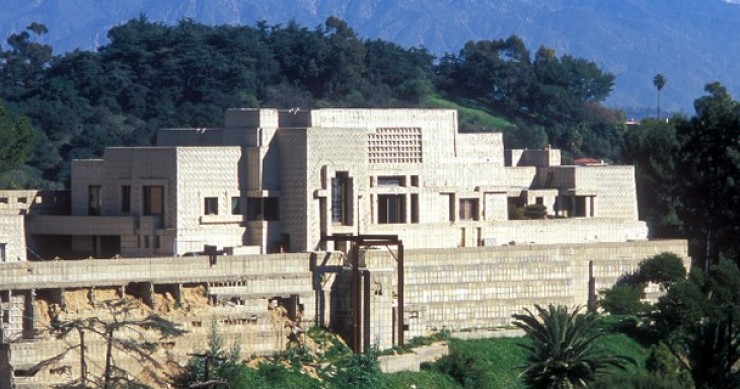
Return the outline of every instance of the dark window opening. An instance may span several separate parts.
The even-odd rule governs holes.
[[[143,214],[148,216],[151,215],[163,215],[164,205],[163,186],[144,186],[143,189],[144,200],[143,209]]]
[[[233,215],[237,215],[241,214],[241,204],[240,197],[232,197],[231,200],[231,214]]]
[[[131,186],[127,185],[125,185],[121,187],[121,212],[124,213],[129,213],[131,210]]]
[[[391,224],[406,223],[406,212],[405,195],[378,195],[378,224]]]
[[[204,198],[204,215],[218,215],[218,198],[216,197],[208,197]]]
[[[332,224],[351,225],[350,214],[351,201],[350,196],[350,179],[347,172],[337,172],[336,177],[332,179],[332,200],[331,204]]]
[[[101,214],[101,199],[100,197],[101,187],[97,185],[93,186],[89,186],[88,191],[89,199],[89,203],[88,215],[92,215],[96,216]]]
[[[279,207],[279,198],[275,197],[269,197],[265,198],[247,198],[247,221],[279,221],[280,216]]]
[[[539,205],[544,205],[544,198],[540,196],[539,196],[537,197],[536,198],[536,204]]]
[[[418,187],[419,185],[419,176],[417,175],[414,175],[410,176],[410,183],[412,187]]]
[[[401,187],[405,186],[405,177],[403,176],[379,176],[378,179],[378,186],[401,186]]]
[[[411,216],[410,214],[411,222],[412,223],[419,223],[419,207],[418,194],[411,194],[411,201],[410,208]]]
[[[6,243],[0,243],[0,262],[5,262],[6,260]]]
[[[478,214],[478,199],[460,199],[459,204],[459,220],[468,221],[474,221],[479,219]]]
[[[586,208],[587,210],[587,201],[588,197],[584,196],[576,196],[575,199],[575,209],[574,216],[577,217],[586,217],[587,215]]]

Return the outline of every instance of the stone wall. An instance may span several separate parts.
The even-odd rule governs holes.
[[[187,353],[204,347],[213,320],[228,344],[239,342],[243,355],[272,353],[284,348],[292,324],[327,326],[350,340],[353,314],[350,270],[346,257],[340,253],[316,253],[204,257],[0,263],[0,299],[3,321],[3,358],[12,358],[9,365],[0,371],[0,382],[7,382],[14,368],[18,387],[39,388],[74,377],[78,373],[79,354],[72,353],[54,370],[47,368],[34,375],[26,374],[33,365],[59,351],[64,344],[49,337],[45,332],[53,317],[66,320],[91,316],[103,318],[107,315],[105,301],[121,298],[137,305],[138,315],[155,312],[181,325],[188,333],[180,338],[160,342],[161,350],[153,356],[171,364],[172,369],[188,360]],[[688,262],[686,241],[641,241],[635,242],[544,245],[524,245],[443,249],[411,249],[405,251],[405,340],[446,328],[454,332],[484,330],[509,326],[512,314],[537,304],[586,305],[600,289],[610,287],[622,275],[634,270],[641,260],[664,251],[675,252]],[[365,250],[361,259],[360,286],[363,323],[363,347],[376,345],[385,350],[398,341],[396,310],[398,291],[396,249],[380,247]],[[119,362],[136,374],[145,372],[135,361],[121,356]],[[90,340],[91,350],[102,350],[102,338]],[[100,358],[105,352],[95,352],[89,358]],[[589,291],[590,275],[596,288]]]

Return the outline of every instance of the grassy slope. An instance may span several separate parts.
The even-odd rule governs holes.
[[[526,352],[519,345],[529,341],[525,338],[498,338],[496,339],[459,340],[451,340],[450,345],[451,352],[458,352],[475,360],[474,370],[482,372],[482,379],[474,384],[476,388],[525,388],[518,376],[521,371],[517,368],[525,364]],[[606,350],[610,355],[619,354],[629,356],[637,362],[637,366],[629,366],[627,375],[645,371],[645,363],[650,351],[623,333],[610,333],[596,340],[594,348]],[[423,371],[419,373],[403,373],[384,375],[384,388],[407,388],[414,384],[419,388],[460,388],[461,386],[449,377],[433,371]]]
[[[463,131],[476,132],[504,132],[508,129],[512,129],[515,126],[508,119],[489,110],[474,101],[462,99],[455,101],[448,100],[438,96],[434,96],[425,101],[424,106],[431,108],[456,109],[459,113],[459,125]]]

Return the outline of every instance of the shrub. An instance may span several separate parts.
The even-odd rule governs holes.
[[[645,283],[650,282],[659,283],[662,287],[666,287],[676,282],[686,279],[687,273],[682,260],[679,256],[673,253],[664,252],[648,258],[642,261],[639,266],[638,277],[641,282]]]
[[[547,213],[547,209],[545,205],[537,204],[528,204],[524,208],[523,214],[526,219],[544,219]]]
[[[620,285],[618,284],[609,289],[602,292],[603,296],[599,303],[601,307],[611,314],[616,315],[639,315],[645,313],[650,306],[640,300],[644,297],[644,292],[642,286],[628,285]]]

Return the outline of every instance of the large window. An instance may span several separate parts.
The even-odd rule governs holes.
[[[478,199],[460,199],[459,204],[459,220],[464,221],[471,221],[479,219],[478,204]]]
[[[143,209],[143,215],[163,215],[164,209],[164,195],[163,186],[143,186],[143,196],[144,200]]]
[[[331,211],[333,224],[351,225],[351,220],[350,211],[352,203],[350,196],[350,180],[347,172],[337,172],[336,177],[332,179],[332,206]]]
[[[0,243],[0,262],[5,262],[6,260],[6,243]]]
[[[405,195],[397,195],[388,194],[384,195],[378,195],[378,224],[389,224],[406,223],[406,212]]]
[[[121,212],[124,213],[129,213],[131,209],[130,210],[131,202],[131,186],[127,185],[123,185],[121,188]]]
[[[204,198],[204,215],[218,215],[218,198],[216,197],[208,197]]]

